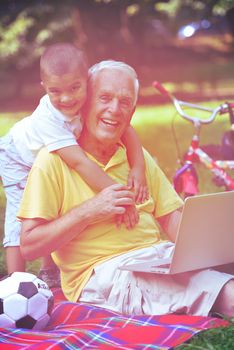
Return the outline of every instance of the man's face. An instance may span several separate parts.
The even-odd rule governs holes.
[[[113,144],[119,141],[126,128],[130,123],[133,114],[135,109],[135,89],[133,80],[127,72],[119,69],[107,69],[98,73],[89,91],[88,102],[85,111],[85,122],[88,133],[92,135],[97,140],[102,143],[105,142]]]
[[[81,74],[79,70],[76,70],[60,76],[54,75],[47,75],[43,80],[42,84],[46,91],[49,96],[51,102],[55,108],[68,117],[72,118],[78,114],[85,101],[87,93],[87,77]]]

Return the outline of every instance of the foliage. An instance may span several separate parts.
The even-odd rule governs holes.
[[[2,0],[0,6],[0,29],[1,33],[0,52],[0,61],[5,68],[13,65],[21,69],[33,65],[40,55],[45,45],[52,42],[65,40],[74,42],[78,45],[86,49],[92,62],[104,55],[118,55],[118,50],[123,57],[128,57],[127,44],[139,45],[138,40],[144,31],[144,41],[141,41],[140,45],[153,44],[150,36],[154,36],[153,40],[165,44],[164,40],[171,40],[170,31],[186,22],[197,19],[208,18],[215,13],[223,13],[234,5],[234,0],[211,0],[207,1],[177,0],[92,0],[81,1],[77,0],[67,0],[66,2],[48,1],[25,0],[21,1],[13,0]],[[163,36],[163,41],[159,40]]]
[[[21,46],[21,42],[27,31],[32,27],[34,23],[33,19],[28,17],[23,13],[20,13],[17,18],[11,25],[6,27],[6,28],[1,24],[0,23],[1,38],[0,47],[1,57],[6,60],[10,59],[8,58],[12,56],[13,56],[20,51]]]
[[[55,8],[54,6],[45,4],[41,7],[39,3],[35,6],[31,5],[20,12],[14,19],[6,21],[4,16],[2,19],[0,25],[1,33],[0,56],[0,61],[7,66],[11,66],[15,65],[18,69],[29,67],[38,59],[42,52],[44,46],[49,42],[66,39],[71,34],[72,22],[71,9],[62,5]]]
[[[215,25],[217,25],[219,20],[221,23],[221,17],[224,17],[228,28],[230,25],[229,20],[232,24],[233,20],[233,13],[230,19],[227,18],[226,13],[230,9],[234,6],[234,0],[201,0],[197,1],[189,0],[171,0],[165,3],[160,3],[156,4],[156,9],[164,13],[169,19],[170,17],[171,27],[175,33],[178,29],[182,26],[190,23],[199,22],[203,20],[208,20]]]

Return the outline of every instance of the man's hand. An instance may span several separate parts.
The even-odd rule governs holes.
[[[52,252],[62,247],[82,232],[89,225],[109,219],[125,213],[126,207],[134,205],[134,195],[126,186],[119,184],[114,184],[107,188],[106,188],[92,198],[73,208],[65,214],[53,220],[49,221],[37,218],[31,219],[26,219],[22,220],[21,242],[21,252],[26,260],[33,260],[44,255],[48,255]]]
[[[130,218],[125,218],[126,222],[129,221],[131,222],[126,225],[130,226],[135,225],[136,219],[135,207],[134,198],[134,193],[127,188],[129,187],[119,184],[115,184],[106,188],[100,192],[94,197],[87,201],[82,204],[85,206],[89,220],[91,224],[108,219],[117,215],[126,215]]]

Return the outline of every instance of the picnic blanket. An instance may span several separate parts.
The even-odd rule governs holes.
[[[42,331],[35,331],[23,329],[0,328],[0,350],[13,350],[18,349],[25,350],[29,349],[33,350],[48,349],[56,350],[93,349],[122,349],[126,350],[151,349],[170,349],[186,341],[201,330],[228,325],[227,321],[213,317],[206,317],[179,315],[175,315],[171,314],[162,316],[127,316],[101,308],[79,303],[74,303],[66,301],[61,289],[53,289],[55,300],[55,304],[50,321],[46,329]]]

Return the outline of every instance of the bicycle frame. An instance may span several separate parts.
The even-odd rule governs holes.
[[[195,165],[197,163],[203,164],[214,176],[213,180],[217,186],[224,186],[226,191],[234,190],[234,179],[224,170],[230,169],[234,169],[234,160],[213,160],[199,145],[200,138],[199,137],[201,126],[204,124],[208,124],[212,123],[218,114],[229,113],[231,124],[234,125],[232,108],[234,108],[234,104],[224,103],[214,109],[208,108],[194,104],[178,100],[171,94],[158,82],[154,82],[153,86],[158,89],[161,94],[165,95],[171,99],[179,115],[188,121],[192,123],[195,129],[195,132],[193,136],[188,150],[185,155],[184,164],[177,170],[173,179],[174,187],[179,194],[183,193],[185,197],[198,194],[199,193],[198,184],[198,177]],[[184,111],[183,107],[189,107],[199,111],[204,111],[209,113],[209,117],[206,119],[201,119],[198,117],[192,117]]]
[[[198,178],[196,170],[194,164],[199,162],[203,164],[214,176],[213,180],[217,186],[224,186],[226,190],[234,190],[234,179],[229,175],[228,175],[224,169],[234,169],[234,161],[230,161],[214,160],[205,152],[199,147],[199,138],[195,135],[194,135],[190,146],[188,151],[185,156],[185,160],[184,164],[181,168],[177,170],[175,175],[173,179],[175,189],[179,193],[183,192],[187,196],[198,194],[199,191],[198,186]]]

